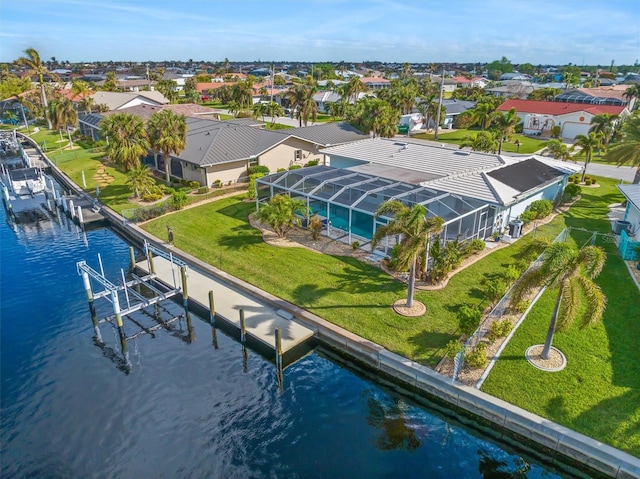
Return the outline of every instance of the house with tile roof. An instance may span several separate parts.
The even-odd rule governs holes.
[[[572,140],[578,135],[584,135],[588,134],[592,118],[597,115],[606,113],[618,116],[622,118],[630,114],[629,110],[624,106],[571,103],[532,100],[508,99],[498,107],[497,111],[507,112],[514,107],[523,124],[523,133],[527,135],[549,137],[554,126],[560,126],[562,138]]]
[[[455,195],[463,200],[479,201],[487,206],[485,213],[478,220],[488,224],[482,230],[486,237],[496,230],[501,230],[518,217],[535,200],[545,199],[553,201],[564,191],[568,177],[582,170],[582,166],[535,155],[527,157],[513,157],[455,149],[449,145],[419,142],[399,142],[392,139],[375,138],[322,149],[326,156],[324,164],[358,173],[414,184]]]
[[[156,91],[122,92],[98,91],[90,96],[96,105],[105,104],[111,110],[118,110],[142,104],[155,105],[162,105],[169,104],[169,100],[161,93]]]

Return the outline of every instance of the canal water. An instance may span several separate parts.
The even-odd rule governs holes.
[[[241,344],[219,332],[217,350],[212,343],[212,327],[193,315],[193,341],[187,342],[185,319],[175,323],[172,331],[163,330],[132,340],[129,346],[132,367],[128,373],[121,369],[116,331],[106,323],[101,329],[105,347],[96,345],[81,279],[76,270],[76,261],[85,260],[98,270],[97,254],[101,255],[107,277],[116,280],[129,261],[128,245],[108,228],[92,231],[83,236],[72,223],[51,221],[11,230],[0,208],[1,325],[1,478],[442,478],[567,477],[477,433],[424,408],[329,359],[317,350],[285,369],[283,391],[279,389],[273,364],[250,350],[245,362]],[[138,329],[125,320],[128,335]],[[166,307],[181,310],[173,303]]]

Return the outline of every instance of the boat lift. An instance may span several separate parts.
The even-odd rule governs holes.
[[[120,279],[115,283],[109,280],[105,275],[101,258],[98,253],[99,272],[92,268],[84,261],[77,262],[77,271],[82,278],[88,301],[95,333],[96,342],[100,345],[104,345],[99,326],[107,322],[117,326],[122,351],[125,361],[126,369],[130,370],[127,341],[137,338],[145,334],[153,335],[155,331],[162,328],[170,330],[170,324],[181,319],[186,316],[189,333],[188,338],[192,337],[189,311],[185,307],[185,314],[175,315],[171,313],[165,308],[161,306],[161,302],[180,294],[186,296],[187,263],[174,257],[172,253],[167,253],[145,242],[144,250],[150,273],[142,276],[130,273],[131,279],[127,281],[124,270],[120,270]],[[173,284],[163,288],[155,285],[156,275],[153,268],[153,255],[162,257],[171,263]],[[95,303],[99,299],[104,299],[112,304],[113,314],[100,319],[97,318]],[[139,311],[153,318],[158,323],[146,328],[141,322],[133,318],[132,314]],[[125,317],[141,329],[128,337],[125,333],[123,319]],[[134,247],[130,247],[131,265],[135,267]],[[182,284],[178,286],[175,269],[180,271],[182,279]],[[153,305],[157,308],[154,315],[143,309]],[[161,314],[162,310],[170,314],[170,319],[162,320]],[[99,291],[94,292],[92,284],[97,284]],[[147,295],[139,293],[142,288],[146,289]]]

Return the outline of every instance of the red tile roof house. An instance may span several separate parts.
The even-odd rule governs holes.
[[[561,126],[561,138],[572,140],[578,135],[587,135],[589,130],[592,118],[597,115],[606,113],[623,117],[630,114],[629,110],[623,106],[582,104],[544,101],[513,99],[508,99],[496,109],[505,113],[514,107],[523,123],[523,133],[527,135],[549,137],[554,126]]]

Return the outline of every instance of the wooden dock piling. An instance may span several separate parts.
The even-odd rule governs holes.
[[[131,271],[135,270],[136,266],[135,256],[135,252],[133,246],[130,246],[129,249],[129,254],[131,266]]]
[[[187,274],[187,269],[185,266],[181,266],[180,268],[182,284],[182,285],[183,304],[186,309],[188,306],[188,295]]]
[[[241,336],[241,341],[243,344],[246,340],[246,325],[245,318],[244,309],[239,309],[240,324]]]
[[[92,323],[94,327],[95,336],[97,341],[103,343],[100,331],[96,311],[94,299],[89,277],[86,272],[82,272],[82,277],[89,304],[90,311]]]

